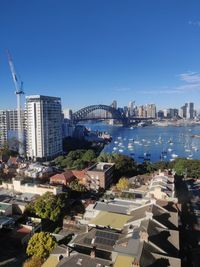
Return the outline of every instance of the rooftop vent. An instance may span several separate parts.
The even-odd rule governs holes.
[[[82,259],[79,258],[77,262],[77,265],[82,265]]]

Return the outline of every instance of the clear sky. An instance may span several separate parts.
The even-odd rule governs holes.
[[[24,82],[25,95],[40,94],[62,97],[62,106],[77,109],[92,104],[110,104],[115,98],[121,106],[127,105],[130,100],[135,100],[137,104],[155,103],[160,107],[180,107],[184,102],[193,101],[199,108],[200,92],[200,0],[189,0],[0,0],[0,108],[11,108],[16,106],[13,83],[8,65],[5,50],[9,49],[13,57],[16,70]]]

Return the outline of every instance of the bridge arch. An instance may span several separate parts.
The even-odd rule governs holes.
[[[96,110],[103,110],[108,112],[112,115],[112,119],[118,119],[118,120],[122,119],[122,116],[120,112],[116,109],[110,106],[100,104],[98,105],[93,105],[85,107],[81,109],[74,113],[73,112],[72,118],[74,122],[76,122],[87,119],[88,114]],[[104,119],[106,119],[105,117]]]

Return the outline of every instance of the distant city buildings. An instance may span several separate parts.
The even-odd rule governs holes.
[[[181,107],[179,111],[179,115],[181,118],[188,119],[194,119],[195,117],[194,103],[190,102],[191,103],[185,103],[185,105]]]
[[[63,109],[63,113],[64,119],[66,119],[71,120],[72,118],[72,110],[68,108],[67,109]]]
[[[111,105],[111,107],[115,108],[116,110],[117,108],[117,102],[118,101],[114,100]]]
[[[26,97],[26,102],[27,124],[27,156],[35,159],[40,158],[51,158],[56,156],[62,153],[62,126],[61,103],[61,99],[57,97],[44,96],[40,95],[34,95]]]
[[[72,110],[70,109],[64,109],[62,112],[62,134],[63,138],[70,137],[74,136],[73,135],[73,134],[75,127],[72,122]]]
[[[181,105],[180,109],[174,108],[169,108],[161,110],[158,111],[157,116],[158,119],[184,119],[191,120],[196,118],[197,117],[197,113],[194,108],[194,103],[190,102],[191,103],[185,103],[182,107]]]
[[[77,137],[77,131],[75,131],[75,125],[73,119],[73,114],[72,110],[68,108],[61,110],[61,99],[56,97],[52,97],[36,95],[37,96],[28,96],[26,99],[26,105],[25,110],[21,110],[21,116],[23,124],[23,135],[24,137],[23,144],[26,148],[27,156],[35,159],[38,158],[51,158],[62,153],[62,139],[68,137],[75,137],[80,138],[80,130]],[[133,122],[135,117],[136,118],[156,119],[160,120],[165,119],[179,119],[192,120],[198,118],[199,114],[194,108],[194,103],[190,102],[185,103],[180,109],[172,108],[160,109],[158,112],[155,104],[136,105],[135,101],[129,101],[128,105],[120,108],[117,102],[118,101],[114,100],[110,106],[118,111],[125,120],[125,123],[132,120]],[[0,148],[7,142],[8,142],[10,149],[17,150],[19,145],[18,138],[18,115],[16,109],[12,109],[8,110],[0,110]],[[96,109],[91,112],[91,118],[98,119],[102,117],[110,119],[110,123],[115,123],[110,113],[106,110],[100,110]]]

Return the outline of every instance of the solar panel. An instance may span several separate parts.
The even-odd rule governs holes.
[[[100,237],[96,237],[95,240],[95,244],[100,244],[109,246],[113,246],[115,243],[115,241],[113,240],[108,239]]]
[[[115,240],[116,241],[118,239],[119,235],[117,234],[107,232],[103,231],[96,231],[96,236],[99,237],[105,238],[108,239]]]

